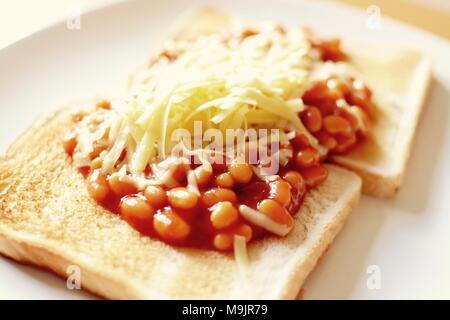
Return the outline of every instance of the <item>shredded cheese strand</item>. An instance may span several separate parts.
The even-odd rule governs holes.
[[[299,98],[306,88],[310,71],[314,62],[311,53],[310,43],[300,29],[292,29],[284,33],[275,29],[264,31],[237,42],[232,45],[217,35],[206,36],[189,43],[172,43],[173,47],[179,45],[179,54],[173,62],[161,61],[148,68],[144,68],[136,77],[140,81],[131,88],[132,95],[120,104],[120,108],[114,107],[106,123],[110,128],[108,138],[110,145],[102,155],[102,173],[111,173],[118,170],[118,160],[126,149],[126,157],[119,165],[127,165],[130,176],[136,178],[136,184],[153,183],[171,184],[165,174],[155,179],[146,179],[144,173],[146,167],[152,163],[161,161],[169,157],[178,142],[171,140],[173,132],[180,128],[186,129],[194,138],[194,122],[199,121],[202,125],[203,133],[208,129],[218,130],[225,138],[227,129],[267,128],[280,130],[280,141],[286,143],[298,133],[305,134],[313,145],[323,152],[316,139],[304,126],[297,114],[304,109],[303,101]],[[82,137],[86,137],[81,159],[87,160],[92,140],[87,131]],[[198,156],[207,146],[207,142],[202,140],[202,144],[194,153]],[[288,152],[280,152],[283,162],[291,156]],[[195,177],[191,176],[190,186],[195,190]],[[229,146],[224,145],[223,153],[227,152]],[[202,157],[202,162],[208,162]]]
[[[249,207],[245,205],[240,205],[239,210],[240,214],[247,220],[252,223],[265,229],[275,234],[280,236],[284,236],[288,234],[291,229],[287,226],[276,222],[271,219],[262,213]]]
[[[240,272],[244,273],[247,271],[249,266],[249,262],[247,250],[246,240],[245,236],[235,235],[233,239],[233,244],[235,260],[237,264],[240,271]]]

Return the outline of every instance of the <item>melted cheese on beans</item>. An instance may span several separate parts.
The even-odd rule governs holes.
[[[294,29],[284,34],[276,30],[260,33],[233,44],[217,36],[203,37],[192,43],[186,44],[180,43],[180,52],[175,60],[160,59],[152,67],[145,70],[140,76],[140,84],[132,88],[133,93],[127,101],[115,107],[114,116],[107,119],[110,125],[109,138],[111,145],[102,156],[104,173],[115,171],[122,151],[127,150],[126,160],[123,164],[136,177],[142,174],[149,163],[165,158],[171,151],[175,144],[170,138],[174,130],[181,127],[193,132],[193,121],[201,121],[205,130],[212,127],[222,131],[224,138],[226,128],[270,127],[283,129],[282,135],[286,128],[306,134],[315,145],[317,140],[305,130],[297,115],[304,107],[299,97],[305,86],[312,61],[309,55],[310,45],[300,30]],[[82,156],[87,157],[87,148],[80,149]],[[84,136],[80,137],[86,140],[85,146],[92,141]]]
[[[118,171],[125,175],[140,189],[150,184],[170,184],[170,174],[177,160],[169,155],[178,142],[170,138],[176,129],[183,128],[194,134],[193,121],[201,121],[203,132],[209,128],[217,129],[226,137],[225,129],[267,128],[280,128],[280,141],[289,141],[297,132],[306,135],[312,145],[324,155],[325,150],[304,126],[297,114],[304,109],[301,96],[313,78],[311,72],[321,62],[304,33],[298,28],[285,31],[273,27],[244,38],[213,35],[200,38],[193,42],[171,42],[166,45],[167,50],[149,66],[135,76],[138,82],[133,84],[129,98],[114,105],[96,132],[92,132],[89,126],[80,129],[79,144],[74,154],[75,163],[80,166],[88,163],[95,139],[107,133],[109,146],[99,155],[102,159],[102,173],[109,174]],[[204,160],[205,169],[209,170],[202,145],[199,150],[188,150]],[[150,164],[157,179],[146,179],[145,170]],[[281,150],[281,163],[291,156],[288,150]],[[191,178],[189,184],[196,191],[195,179]],[[127,155],[121,160],[125,150]]]
[[[119,212],[125,220],[138,230],[149,236],[153,231],[164,241],[189,244],[213,245],[218,251],[234,248],[236,259],[244,271],[247,262],[246,243],[269,232],[281,236],[287,235],[294,226],[292,215],[298,211],[305,192],[326,180],[327,172],[320,162],[328,151],[347,150],[356,142],[356,131],[366,131],[365,122],[357,118],[364,112],[352,103],[360,104],[368,110],[369,89],[353,81],[354,74],[344,63],[326,62],[300,29],[284,30],[277,27],[257,32],[242,32],[236,36],[213,36],[202,37],[192,42],[169,42],[159,56],[152,60],[150,65],[135,76],[129,97],[111,106],[108,102],[97,103],[97,111],[81,118],[75,132],[71,132],[64,141],[65,150],[73,156],[74,164],[81,168],[89,167],[88,190],[92,197],[113,212]],[[251,166],[247,163],[239,163],[238,151],[248,151],[260,146],[253,141],[234,139],[231,154],[226,143],[222,150],[206,148],[211,141],[189,141],[172,139],[178,128],[186,129],[192,140],[197,132],[194,128],[200,122],[203,130],[213,129],[221,133],[224,140],[228,137],[226,129],[280,129],[276,134],[269,130],[258,142],[265,141],[269,149],[272,142],[279,142],[281,147],[278,152],[281,168],[275,174],[262,165]],[[209,216],[210,223],[192,223],[191,211]],[[232,158],[233,162],[224,168],[210,160],[215,156]],[[324,56],[342,56],[335,42],[330,42],[332,53]],[[192,166],[190,162],[193,157],[201,161],[201,166]],[[363,97],[353,96],[352,90],[363,91]],[[237,187],[238,197],[232,188]],[[346,83],[335,80],[346,79]]]

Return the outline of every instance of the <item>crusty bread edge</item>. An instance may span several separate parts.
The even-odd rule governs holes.
[[[0,229],[0,253],[4,256],[24,265],[33,266],[43,270],[52,272],[64,279],[67,279],[69,275],[67,272],[68,267],[74,265],[80,268],[81,282],[81,287],[85,290],[100,297],[111,299],[138,299],[140,295],[129,289],[131,288],[110,275],[106,275],[80,261],[74,257],[69,257],[66,252],[64,254],[47,248],[41,243],[19,233],[9,230],[4,230]]]

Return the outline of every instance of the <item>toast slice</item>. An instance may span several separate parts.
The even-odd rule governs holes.
[[[333,162],[357,172],[363,179],[363,191],[368,194],[380,197],[391,197],[395,195],[402,183],[413,142],[415,133],[431,80],[431,66],[429,60],[420,53],[412,51],[368,46],[363,47],[354,45],[345,50],[350,53],[351,62],[373,89],[375,107],[373,115],[373,125],[370,138],[345,156],[335,156],[331,158]]]
[[[349,55],[351,64],[364,79],[374,91],[375,108],[373,116],[373,125],[370,138],[350,153],[343,156],[330,157],[330,161],[358,173],[363,178],[363,193],[379,197],[391,197],[395,195],[402,182],[421,111],[424,104],[431,78],[431,68],[429,60],[422,54],[417,52],[384,46],[378,47],[362,44],[356,45],[344,45],[344,49]],[[176,40],[186,40],[193,39],[201,35],[220,33],[225,30],[243,22],[236,18],[211,8],[206,8],[190,12],[179,19],[166,37]],[[136,73],[130,76],[130,85],[139,80]]]
[[[73,110],[79,110],[82,103],[78,102],[39,120],[11,145],[6,154],[0,158],[0,253],[17,261],[46,268],[65,278],[69,266],[76,265],[81,269],[81,284],[83,288],[100,296],[113,299],[217,299],[240,298],[263,299],[294,299],[307,276],[311,272],[319,258],[342,227],[348,215],[359,199],[362,180],[354,173],[332,165],[328,166],[330,176],[322,185],[308,193],[300,212],[295,217],[294,230],[285,238],[271,237],[251,243],[248,248],[249,264],[246,270],[239,269],[233,255],[211,251],[174,247],[141,235],[118,216],[97,205],[88,195],[83,177],[72,164],[61,145],[61,139],[72,124],[71,117]]]

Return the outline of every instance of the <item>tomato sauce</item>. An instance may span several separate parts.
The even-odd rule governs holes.
[[[290,221],[300,210],[306,192],[322,183],[327,177],[327,171],[323,164],[329,154],[346,154],[365,139],[370,129],[371,107],[371,91],[358,79],[351,78],[345,79],[329,78],[329,79],[312,83],[302,96],[306,109],[298,114],[308,131],[318,139],[320,145],[327,149],[329,153],[324,155],[310,145],[307,136],[299,134],[285,147],[291,150],[293,155],[280,169],[277,180],[262,180],[251,171],[249,165],[233,168],[231,165],[212,163],[213,172],[211,177],[206,176],[207,183],[199,187],[200,196],[191,192],[187,186],[186,167],[179,166],[173,175],[179,190],[158,186],[153,197],[161,197],[158,205],[146,194],[147,190],[134,191],[134,186],[127,186],[125,182],[113,181],[110,175],[103,175],[100,170],[102,159],[98,156],[103,149],[97,148],[92,154],[92,166],[80,168],[80,172],[86,179],[91,197],[107,210],[120,215],[135,229],[143,235],[177,246],[211,249],[224,251],[232,250],[232,235],[242,235],[250,242],[272,234],[261,226],[256,225],[246,220],[238,213],[240,204],[259,211],[261,203],[270,199],[270,208],[275,208],[273,212],[264,212],[272,218],[281,215],[277,221]],[[311,39],[312,47],[319,51],[323,61],[340,61],[346,59],[346,55],[340,49],[339,40],[321,41]],[[63,141],[64,148],[71,157],[76,150],[77,140],[72,131]],[[222,175],[226,181],[231,181],[230,187],[219,187],[218,177]],[[99,109],[107,110],[111,107],[108,102],[100,101]],[[163,56],[170,60],[177,58],[167,51]],[[151,169],[148,165],[144,173],[151,177]],[[352,107],[342,108],[342,101]],[[199,166],[191,165],[189,169],[194,170]],[[185,203],[179,199],[180,195],[185,197]],[[120,158],[124,159],[127,153],[123,152]],[[193,206],[185,206],[189,201]]]

